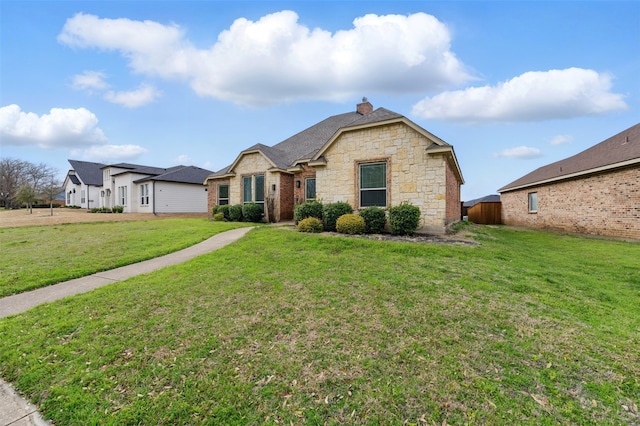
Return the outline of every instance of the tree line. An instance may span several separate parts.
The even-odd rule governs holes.
[[[56,178],[58,170],[46,164],[42,163],[36,164],[28,161],[10,158],[0,158],[0,207],[9,208],[19,208],[25,205],[30,209],[36,203],[40,201],[48,202],[52,208],[53,201],[62,190],[62,183]]]

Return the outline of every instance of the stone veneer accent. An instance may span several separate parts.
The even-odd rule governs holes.
[[[294,180],[296,181],[300,181],[300,188],[296,188],[294,185],[294,190],[293,195],[295,204],[300,204],[306,202],[306,198],[305,189],[306,191],[305,179],[310,178],[316,178],[316,169],[307,165],[303,165],[303,171],[295,173]]]
[[[390,124],[344,132],[324,153],[327,165],[316,169],[317,180],[316,184],[317,196],[324,203],[343,201],[349,203],[358,209],[358,191],[357,164],[376,160],[387,161],[387,207],[395,206],[404,201],[419,207],[421,211],[421,232],[443,233],[448,222],[453,220],[455,215],[459,221],[460,212],[459,201],[459,183],[454,184],[450,178],[455,179],[450,170],[446,154],[428,154],[426,148],[432,143],[429,139],[403,123]],[[451,212],[446,209],[455,203],[458,205]]]
[[[640,239],[640,167],[621,169],[613,171],[515,191],[503,192],[501,196],[502,208],[502,219],[504,224],[511,225],[622,238]],[[537,213],[528,213],[528,194],[532,192],[537,192],[538,204]]]

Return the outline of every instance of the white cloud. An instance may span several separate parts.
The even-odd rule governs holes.
[[[147,152],[149,150],[137,145],[108,145],[93,146],[87,149],[72,151],[72,156],[80,158],[89,161],[97,161],[107,163],[112,163],[121,161],[134,159]]]
[[[570,68],[562,70],[552,70],[544,72],[528,72],[495,86],[474,87],[463,90],[445,92],[423,100],[413,106],[413,114],[423,118],[473,122],[510,122],[535,121],[603,114],[608,112],[627,108],[622,95],[611,93],[611,76],[606,73],[599,73],[590,69]]]
[[[98,119],[92,112],[84,108],[72,109],[52,108],[48,114],[39,115],[31,112],[23,112],[18,105],[13,104],[0,108],[0,134],[3,144],[28,146],[33,145],[46,149],[74,147],[106,143],[107,139],[98,125]]]
[[[499,157],[516,158],[527,159],[535,158],[541,156],[541,152],[540,149],[534,147],[521,146],[507,149],[495,154],[494,156]]]
[[[122,92],[109,91],[104,94],[104,98],[111,103],[119,104],[128,108],[136,108],[151,103],[161,96],[161,92],[151,85],[145,84],[141,84],[137,89],[130,91],[120,91]]]
[[[180,155],[179,155],[172,161],[176,164],[185,165],[189,164],[193,164],[193,160],[188,155],[184,154]]]
[[[569,135],[557,135],[552,138],[551,137],[550,143],[553,145],[569,144],[573,142],[573,137]]]
[[[150,21],[135,21],[127,19],[103,19],[93,15],[78,14],[67,20],[58,38],[59,42],[75,47],[115,50],[127,59],[133,71],[140,74],[188,81],[197,94],[245,104],[267,104],[303,99],[340,100],[373,92],[402,93],[429,92],[469,81],[471,77],[450,49],[451,38],[447,26],[432,16],[424,13],[379,16],[371,14],[355,19],[352,28],[333,33],[319,28],[311,29],[299,23],[297,14],[290,10],[267,15],[255,21],[240,18],[218,36],[217,42],[207,49],[196,49],[187,38],[184,31],[176,25],[164,25]]]
[[[106,77],[104,73],[97,71],[84,71],[84,73],[73,76],[71,86],[76,90],[83,90],[91,92],[95,90],[101,91],[109,88],[109,86],[105,80]]]

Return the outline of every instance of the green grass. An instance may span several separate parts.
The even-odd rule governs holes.
[[[640,399],[640,244],[503,228],[473,227],[479,247],[385,242],[305,234],[274,228],[256,228],[238,242],[191,261],[0,320],[0,374],[38,405],[43,413],[57,424],[442,424],[565,425],[638,424]]]
[[[71,224],[55,226],[0,228],[0,297],[22,292],[153,258],[191,246],[221,232],[249,224],[214,222],[205,219],[167,219],[165,220],[95,223],[91,224]]]

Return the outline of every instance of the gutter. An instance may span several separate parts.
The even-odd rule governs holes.
[[[572,173],[555,177],[511,187],[505,187],[498,189],[498,193],[513,191],[542,185],[586,175],[617,169],[636,164],[636,163],[640,164],[640,158],[634,159],[595,168]]]

